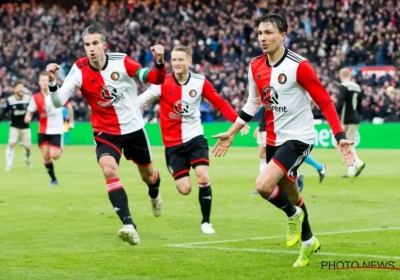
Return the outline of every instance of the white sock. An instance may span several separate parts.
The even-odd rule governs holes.
[[[303,241],[302,240],[302,244],[304,247],[308,247],[311,246],[314,242],[314,236],[312,236],[309,240]]]
[[[354,176],[356,172],[356,164],[352,164],[354,165],[348,167],[348,175],[350,176]]]
[[[363,163],[361,159],[357,156],[355,148],[353,146],[353,152],[355,159],[355,165],[358,166],[362,164]]]
[[[11,167],[13,163],[14,155],[14,149],[8,146],[6,150],[6,163],[7,167]]]
[[[260,163],[259,167],[260,169],[260,173],[261,173],[267,164],[266,161],[266,159],[260,159]]]

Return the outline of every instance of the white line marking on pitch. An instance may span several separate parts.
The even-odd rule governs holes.
[[[268,236],[264,237],[260,237],[250,238],[241,239],[221,240],[214,241],[194,242],[190,243],[174,244],[168,244],[164,246],[175,247],[185,247],[193,245],[201,245],[227,243],[231,243],[247,241],[258,240],[265,240],[272,239],[285,238],[285,236]],[[400,225],[399,227],[383,228],[364,229],[339,231],[327,232],[316,233],[315,235],[317,236],[324,235],[333,235],[340,234],[353,233],[368,232],[379,231],[396,230],[400,230]]]
[[[239,251],[256,252],[269,253],[273,253],[290,254],[297,255],[300,253],[296,250],[297,251],[281,250],[262,249],[244,248],[229,248],[223,247],[203,246],[199,246],[184,245],[180,246],[176,246],[176,247],[192,249],[210,249],[226,251]],[[356,257],[377,259],[375,258],[383,259],[400,260],[400,256],[386,256],[380,255],[358,254],[335,253],[331,252],[324,252],[318,251],[315,255],[335,256]]]

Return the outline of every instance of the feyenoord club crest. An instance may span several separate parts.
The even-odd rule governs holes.
[[[117,72],[113,72],[112,74],[111,72],[111,79],[115,81],[119,79],[119,74]]]
[[[195,97],[197,94],[198,93],[194,90],[190,90],[189,93],[189,94],[191,97]]]
[[[281,85],[282,84],[286,83],[287,79],[286,75],[283,73],[281,73],[278,77],[278,81]]]

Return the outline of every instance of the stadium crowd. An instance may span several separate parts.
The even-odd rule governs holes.
[[[264,12],[279,12],[286,15],[290,27],[285,45],[312,62],[320,79],[335,102],[338,94],[338,69],[344,66],[354,66],[354,79],[361,84],[366,95],[363,101],[363,120],[368,122],[377,117],[388,121],[400,121],[400,87],[399,76],[400,56],[400,1],[372,0],[314,0],[270,0],[266,1],[248,0],[179,0],[175,1],[153,0],[90,1],[84,0],[78,5],[66,10],[56,5],[46,8],[33,4],[0,4],[0,81],[1,101],[13,92],[12,84],[18,79],[23,79],[27,91],[33,93],[38,91],[37,78],[49,62],[56,62],[62,66],[59,81],[64,78],[75,60],[85,55],[81,38],[84,27],[92,23],[101,26],[107,31],[108,51],[125,52],[145,67],[152,67],[153,61],[150,46],[156,43],[165,45],[167,62],[170,50],[177,44],[186,44],[193,48],[193,71],[205,75],[213,84],[219,93],[231,103],[238,112],[247,98],[247,70],[251,58],[260,54],[255,26],[255,19]],[[77,122],[90,119],[90,110],[78,90],[72,99]],[[391,75],[362,75],[357,67],[391,65],[396,68]],[[203,121],[223,120],[224,118],[205,102],[201,106]],[[143,111],[148,121],[157,122],[159,106],[154,104]],[[317,107],[313,105],[315,119],[324,119]],[[139,89],[142,93],[147,86],[140,83]]]

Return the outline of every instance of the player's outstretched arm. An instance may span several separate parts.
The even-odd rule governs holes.
[[[48,75],[49,79],[49,90],[52,102],[55,107],[59,108],[65,105],[68,100],[72,95],[75,92],[76,88],[80,88],[82,83],[82,77],[80,69],[74,64],[61,87],[57,86],[56,79],[60,66],[54,63],[52,63],[47,66],[46,71]]]
[[[150,48],[156,61],[154,69],[150,70],[146,68],[142,68],[140,64],[136,62],[128,56],[126,56],[124,62],[125,68],[127,72],[130,77],[135,77],[141,81],[147,83],[158,85],[164,84],[166,73],[166,68],[164,64],[164,49],[161,45],[157,45]]]
[[[144,107],[144,106],[149,104],[157,99],[159,99],[161,95],[161,87],[158,85],[150,85],[147,90],[140,95],[138,97],[138,103],[140,108]]]
[[[310,95],[319,107],[323,114],[327,120],[332,130],[338,144],[338,147],[341,152],[343,156],[343,164],[345,161],[349,165],[353,165],[354,161],[354,155],[352,151],[352,147],[354,144],[354,142],[346,139],[346,135],[342,127],[332,99],[331,98],[328,93],[322,85],[319,80],[315,73],[311,64],[309,61],[304,61],[299,64],[297,72],[297,81]]]

